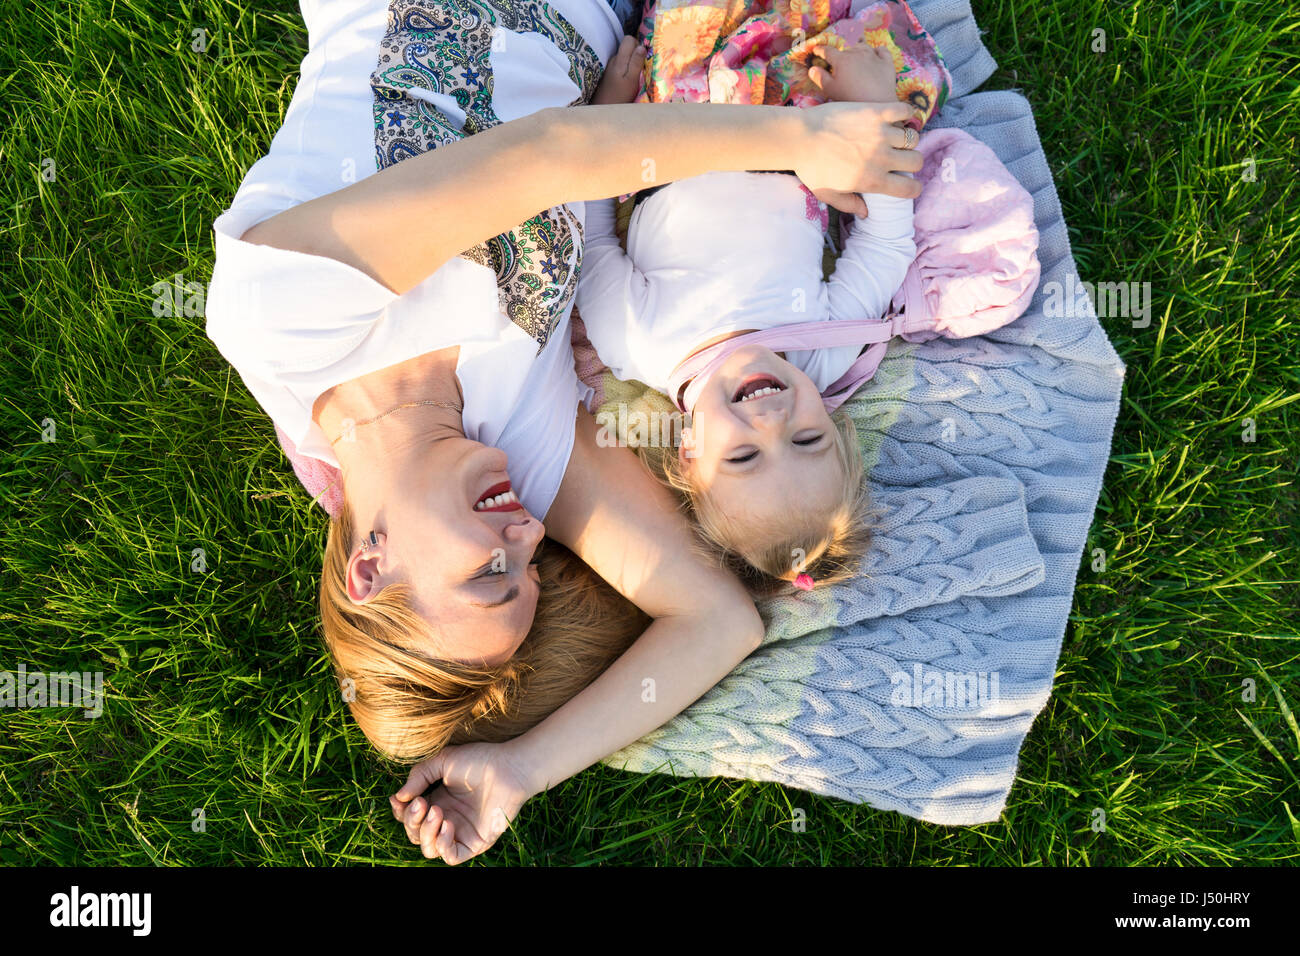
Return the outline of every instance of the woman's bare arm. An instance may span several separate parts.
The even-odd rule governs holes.
[[[534,792],[544,791],[666,723],[722,679],[759,645],[765,630],[753,602],[733,576],[704,562],[693,550],[691,532],[671,493],[652,477],[630,449],[597,447],[597,425],[584,408],[579,414],[575,445],[561,490],[546,519],[548,534],[566,545],[655,621],[600,677],[538,725],[508,743],[531,780]]]
[[[893,171],[917,171],[921,164],[919,152],[901,149],[904,134],[891,124],[911,114],[906,104],[834,103],[803,110],[771,106],[672,103],[607,105],[544,109],[396,164],[343,189],[287,209],[247,230],[243,241],[333,258],[357,268],[398,294],[410,290],[448,260],[488,238],[503,233],[541,211],[566,202],[600,198],[713,171],[793,169],[810,188],[850,193],[873,192],[915,197],[918,183]]]

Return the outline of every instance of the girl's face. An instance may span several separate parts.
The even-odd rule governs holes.
[[[690,471],[696,488],[735,522],[771,528],[786,518],[828,512],[841,500],[844,468],[836,449],[835,428],[815,386],[805,373],[763,346],[747,346],[734,352],[703,388],[692,414],[692,445],[682,447],[683,462]]]

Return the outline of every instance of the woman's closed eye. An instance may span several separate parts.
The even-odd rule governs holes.
[[[509,572],[503,551],[495,551],[486,563],[471,574],[471,580],[485,579],[498,576],[507,575]],[[544,542],[539,542],[528,562],[529,567],[537,566],[540,559],[542,549]]]
[[[508,570],[504,558],[494,555],[489,561],[474,572],[471,576],[471,580],[480,580],[508,574]]]

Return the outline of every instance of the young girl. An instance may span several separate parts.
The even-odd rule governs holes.
[[[827,320],[879,318],[886,312],[914,257],[912,201],[874,193],[861,196],[870,214],[855,220],[831,278],[822,281],[825,213],[811,192],[789,173],[723,172],[696,176],[637,194],[624,253],[614,232],[615,201],[588,204],[585,258],[576,303],[598,355],[618,378],[639,380],[666,394],[692,416],[678,454],[663,455],[664,478],[686,496],[702,537],[755,594],[767,593],[789,582],[804,587],[850,576],[865,549],[868,521],[860,452],[852,422],[843,412],[829,413],[822,397],[858,360],[863,342],[780,354],[763,345],[741,345],[692,382],[674,374],[684,360],[714,343],[753,331]],[[832,100],[888,103],[901,95],[891,50],[862,43],[847,49],[807,46],[830,70],[814,65],[805,74],[821,95]],[[905,144],[914,147],[918,128],[946,93],[946,75],[936,49],[931,60],[940,95],[920,93],[922,85],[909,83],[916,109]],[[669,77],[654,68],[657,37],[651,36],[651,94],[673,96],[690,70]],[[726,47],[708,68],[709,87],[734,89],[751,74],[717,69]],[[765,83],[752,85],[771,100],[773,79],[783,73],[777,57],[768,60]],[[798,101],[809,96],[797,77],[775,95]],[[631,82],[619,91],[631,101],[636,93]]]

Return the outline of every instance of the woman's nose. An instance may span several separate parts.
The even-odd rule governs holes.
[[[510,544],[517,544],[527,548],[535,548],[544,536],[545,530],[541,522],[530,516],[526,522],[512,523],[503,530],[503,535]]]

